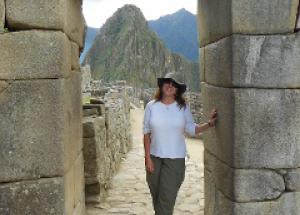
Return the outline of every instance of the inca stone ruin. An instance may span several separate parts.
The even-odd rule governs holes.
[[[151,214],[150,195],[144,184],[142,137],[132,137],[131,122],[141,123],[140,119],[131,119],[131,110],[135,109],[142,113],[143,104],[152,98],[155,89],[139,89],[129,86],[122,80],[107,84],[99,80],[92,80],[88,65],[80,68],[79,56],[83,48],[86,28],[82,12],[82,0],[0,0],[0,165],[0,215],[37,215],[58,214],[71,215],[100,214],[104,211],[109,211],[107,201],[120,202],[120,207],[110,208],[110,214]],[[204,170],[200,159],[195,162],[188,161],[186,179],[175,212],[179,214],[232,215],[300,215],[300,71],[299,0],[198,0],[198,7],[200,55],[201,93],[187,92],[186,97],[191,107],[196,122],[206,122],[213,107],[218,109],[218,122],[217,127],[202,134],[204,143]],[[124,197],[116,185],[130,194],[132,199]],[[87,209],[92,203],[104,210],[100,211],[96,208]],[[123,161],[127,170],[120,169]],[[132,208],[126,208],[125,202]]]
[[[199,27],[201,60],[202,92],[204,116],[208,116],[208,111],[215,105],[219,111],[219,123],[215,130],[211,130],[204,134],[205,152],[205,215],[233,214],[280,215],[286,214],[293,215],[300,214],[299,174],[300,170],[300,131],[300,75],[299,68],[300,46],[300,39],[297,26],[299,0],[275,1],[266,0],[256,1],[232,0],[199,0]]]

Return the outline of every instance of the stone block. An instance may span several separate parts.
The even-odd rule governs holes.
[[[79,154],[81,154],[83,146],[82,139],[82,119],[83,121],[82,114],[82,105],[81,82],[81,76],[80,72],[76,71],[72,71],[70,78],[66,79],[66,96],[65,94],[66,99],[65,101],[67,105],[66,114],[67,121],[69,124],[68,128],[69,130],[67,133],[68,137],[68,141],[66,145],[65,155],[67,160],[67,166],[71,166],[75,161]]]
[[[73,214],[74,209],[75,210],[79,210],[75,208],[78,207],[78,204],[83,201],[84,203],[84,177],[83,160],[83,156],[82,154],[78,155],[78,156],[73,164],[64,177],[64,182],[65,192],[64,190],[65,196],[65,206],[67,213],[65,214]]]
[[[248,34],[272,34],[294,32],[299,1],[297,0],[254,0],[250,1],[246,0],[198,0],[199,28],[199,32],[200,46],[202,47],[208,44],[235,33]]]
[[[86,215],[85,199],[85,196],[83,192],[82,195],[80,202],[76,203],[78,204],[76,205],[72,215]]]
[[[297,21],[296,26],[296,30],[299,30],[300,28],[300,7],[298,7]]]
[[[80,70],[80,63],[79,59],[80,55],[79,48],[78,44],[74,42],[71,42],[71,53],[72,69],[76,70]]]
[[[31,30],[33,31],[27,31],[8,33],[0,35],[0,42],[1,46],[0,53],[1,58],[0,59],[0,79],[31,79],[54,78],[68,77],[71,70],[71,55],[70,51],[71,49],[70,44],[66,35],[60,32]]]
[[[81,6],[82,0],[54,0],[50,1],[46,0],[28,0],[24,1],[14,0],[6,0],[6,17],[7,23],[10,29],[16,30],[37,29],[45,29],[60,30],[66,33],[72,41],[76,42],[80,48],[83,48],[84,42],[85,21],[81,11]]]
[[[105,129],[105,121],[104,117],[100,116],[102,117],[95,117],[97,118],[89,117],[85,117],[83,120],[83,136],[84,138],[88,138],[92,137],[97,136],[102,133],[102,130]]]
[[[295,191],[299,192],[300,190],[300,169],[298,168],[296,169],[291,169],[287,170],[287,172],[284,176],[286,185],[286,189],[289,191]]]
[[[219,86],[228,87],[246,87],[269,88],[300,88],[300,75],[299,71],[300,63],[299,59],[300,57],[300,31],[299,33],[284,35],[271,35],[265,36],[234,35],[222,39],[203,48],[205,53],[202,57],[203,65],[205,73],[205,81],[208,83]]]
[[[83,109],[83,117],[94,116],[100,115],[98,109],[96,108],[92,108],[90,109]]]
[[[0,184],[0,214],[4,215],[8,215],[12,214],[16,215],[29,214],[35,215],[36,214],[67,214],[65,210],[65,205],[64,186],[63,178],[51,178],[28,181],[9,183]]]
[[[85,203],[84,197],[83,195],[85,190],[84,171],[84,164],[83,153],[81,153],[76,160],[74,166],[74,198],[75,208],[77,204],[81,202]]]
[[[0,33],[3,33],[4,32],[5,16],[5,5],[4,0],[0,0]]]
[[[109,165],[110,164],[105,162],[106,158],[104,157],[108,156],[106,152],[107,152],[105,148],[105,137],[99,136],[98,135],[92,138],[84,138],[83,141],[84,164],[85,166],[84,171],[85,169],[85,177],[89,179],[85,182],[93,183],[97,181],[102,180],[105,175],[105,165]]]
[[[73,162],[73,165],[69,169],[64,176],[64,182],[65,208],[66,214],[72,214],[75,206],[75,182],[76,178],[74,177],[75,175],[75,166]]]
[[[69,167],[68,161],[73,148],[68,146],[70,139],[70,125],[74,121],[70,119],[70,106],[68,105],[69,93],[65,79],[44,79],[42,80],[15,81],[5,85],[4,89],[0,94],[0,107],[1,111],[0,116],[0,146],[1,150],[0,155],[0,182],[4,182],[44,177],[62,176]]]
[[[199,41],[200,47],[202,47],[210,43],[211,43],[231,34],[232,30],[231,23],[231,19],[228,17],[231,17],[231,0],[209,0],[211,1],[203,0],[198,0],[198,27]]]
[[[204,133],[204,139],[205,149],[232,167],[237,168],[270,168],[274,169],[283,168],[295,168],[300,166],[300,135],[299,131],[300,123],[300,89],[266,89],[244,88],[225,88],[212,86],[206,83],[202,83],[203,105],[203,115],[206,121],[211,113],[212,108],[216,107],[218,111],[218,119],[216,127]]]
[[[205,48],[199,48],[199,66],[200,78],[200,82],[205,82],[205,58],[206,60],[205,55]]]
[[[249,202],[243,203],[235,202],[226,197],[223,193],[216,189],[212,189],[214,193],[206,194],[212,196],[211,202],[207,202],[205,205],[205,215],[281,215],[285,214],[292,215],[298,215],[300,210],[300,192],[293,192],[285,193],[276,200],[261,202]],[[211,187],[215,186],[212,183]]]
[[[285,185],[284,178],[280,174],[275,171],[264,169],[234,169],[230,167],[213,156],[209,152],[205,151],[204,157],[205,159],[206,170],[210,172],[210,176],[213,180],[216,187],[219,190],[225,195],[235,202],[246,202],[265,201],[274,200],[280,197],[280,196],[285,190]]]

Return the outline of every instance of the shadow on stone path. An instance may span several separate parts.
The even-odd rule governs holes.
[[[133,146],[120,166],[119,172],[115,176],[112,182],[112,186],[108,193],[108,196],[105,202],[97,205],[87,205],[87,215],[109,215],[113,214],[146,215],[153,215],[152,202],[148,186],[146,180],[144,161],[144,151],[142,139],[142,123],[144,110],[140,109],[133,109],[131,112],[131,120],[133,139]],[[203,215],[204,199],[203,160],[203,146],[201,140],[187,139],[187,145],[190,157],[186,162],[186,170],[185,179],[180,189],[177,197],[174,215]]]

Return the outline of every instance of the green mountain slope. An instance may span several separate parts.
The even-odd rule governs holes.
[[[179,73],[184,77],[189,87],[194,91],[199,89],[199,83],[198,64],[187,61],[183,56],[177,54],[173,54],[168,50],[160,39],[149,29],[148,24],[139,8],[132,5],[126,5],[121,8],[110,18],[107,21],[101,29],[85,58],[83,64],[90,64],[93,78],[98,79],[103,79],[106,81],[121,79],[127,80],[131,85],[143,88],[156,87],[156,78],[164,76],[167,72],[172,71]]]
[[[162,40],[171,51],[175,53],[179,53],[183,55],[188,59],[194,61],[198,61],[198,49],[199,45],[198,45],[197,22],[197,16],[188,11],[183,8],[175,13],[161,17],[157,20],[149,21],[149,26],[153,31],[157,33],[158,37]]]

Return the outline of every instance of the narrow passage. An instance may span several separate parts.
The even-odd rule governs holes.
[[[109,195],[105,202],[97,205],[87,205],[87,215],[115,215],[119,214],[136,215],[153,215],[154,213],[152,206],[150,193],[145,178],[144,153],[142,138],[142,123],[144,111],[143,109],[131,109],[131,120],[133,139],[133,148],[128,153],[124,161],[122,161],[119,172],[113,177],[112,187],[109,191]],[[187,139],[188,154],[190,155],[186,162],[186,172],[185,179],[181,187],[177,197],[174,215],[204,215],[204,181],[203,174],[204,170],[203,161],[203,144],[200,140],[194,139]]]

